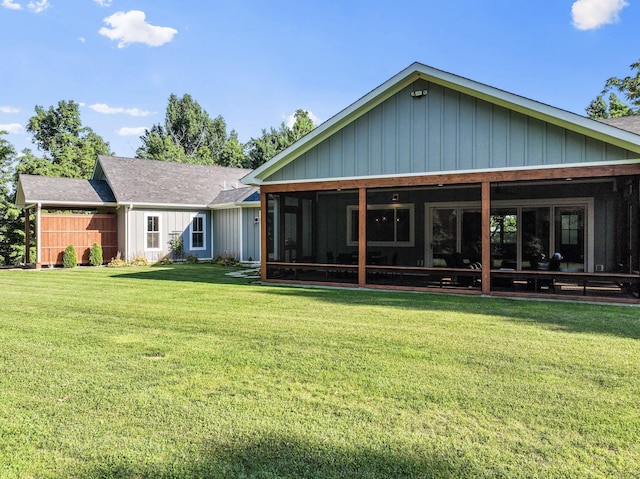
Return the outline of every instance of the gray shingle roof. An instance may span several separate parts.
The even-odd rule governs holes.
[[[215,206],[233,204],[248,201],[260,201],[259,193],[256,198],[256,194],[260,191],[256,188],[243,186],[244,187],[230,189],[220,192],[210,206]]]
[[[16,204],[21,207],[30,204],[40,203],[47,205],[71,206],[76,205],[98,206],[110,203],[115,203],[115,199],[106,181],[95,180],[63,178],[29,175],[20,175],[16,200]]]
[[[99,156],[94,177],[107,180],[118,203],[128,203],[154,205],[196,205],[205,207],[213,202],[221,192],[233,189],[242,177],[252,170],[225,167],[197,165],[130,158]]]
[[[633,116],[628,116],[616,118],[612,118],[600,120],[602,122],[614,127],[634,133],[640,135],[640,115],[635,115]]]

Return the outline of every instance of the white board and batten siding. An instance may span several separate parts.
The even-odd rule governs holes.
[[[171,238],[182,237],[184,258],[193,255],[203,260],[212,258],[212,234],[211,213],[207,210],[198,211],[178,210],[133,209],[127,212],[128,221],[126,234],[128,241],[127,261],[139,257],[143,257],[152,262],[170,254],[171,250],[170,245]],[[202,215],[204,219],[204,248],[192,248],[191,224],[196,215]],[[148,216],[155,216],[159,218],[159,243],[158,248],[147,248],[147,220]]]
[[[214,210],[213,215],[215,227],[213,233],[213,248],[214,257],[231,258],[244,262],[258,262],[260,257],[260,209],[256,207],[249,207],[245,208],[231,208]]]

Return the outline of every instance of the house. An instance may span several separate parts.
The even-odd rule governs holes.
[[[261,188],[262,281],[310,284],[334,284],[385,288],[456,291],[472,294],[607,296],[637,295],[640,242],[640,138],[635,117],[611,126],[415,62],[311,132],[307,136],[243,178],[242,183]]]
[[[24,209],[27,222],[31,210],[35,210],[36,267],[62,264],[62,254],[68,244],[75,244],[79,263],[88,263],[89,249],[94,242],[101,244],[106,262],[118,254],[127,260],[143,257],[152,262],[166,256],[178,259],[194,256],[203,260],[221,256],[248,262],[258,261],[260,257],[259,224],[259,196],[255,188],[239,184],[239,179],[250,171],[245,169],[185,164],[119,157],[99,156],[90,180],[20,175],[15,203]],[[32,228],[26,228],[27,235]]]

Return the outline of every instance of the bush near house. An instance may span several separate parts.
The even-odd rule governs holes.
[[[96,243],[91,246],[90,255],[89,259],[92,266],[99,266],[103,264],[103,251],[100,245]]]
[[[63,266],[66,268],[73,268],[77,266],[77,260],[76,251],[74,245],[71,244],[67,246],[63,255]]]

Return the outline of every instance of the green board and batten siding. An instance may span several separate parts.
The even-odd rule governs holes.
[[[418,85],[406,87],[334,133],[264,180],[270,182],[412,174],[561,165],[569,165],[637,159],[639,154],[593,138],[434,83],[419,80]],[[420,98],[412,98],[411,91],[417,88],[427,90],[429,94]]]

